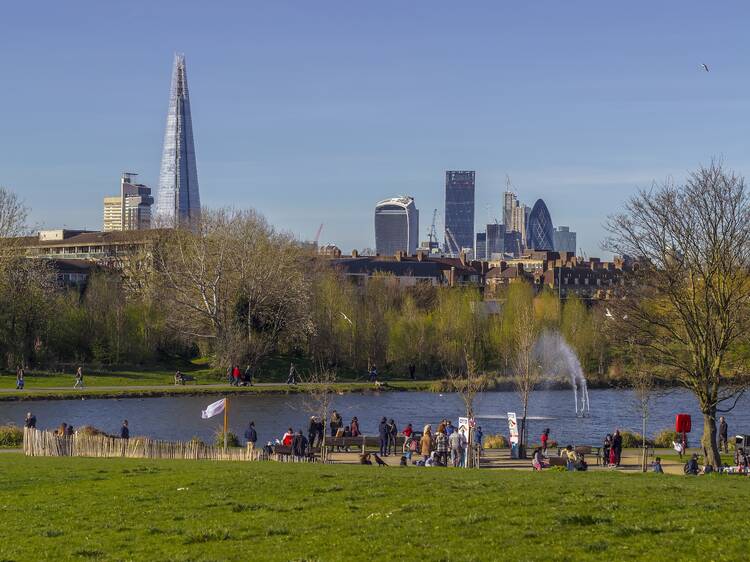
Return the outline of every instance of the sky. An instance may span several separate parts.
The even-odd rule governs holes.
[[[374,247],[373,206],[381,199],[404,194],[414,196],[421,215],[421,238],[425,240],[433,209],[438,208],[438,231],[442,228],[445,170],[476,170],[476,227],[498,218],[507,175],[521,200],[531,206],[537,198],[545,199],[555,225],[568,225],[578,233],[578,245],[586,255],[603,256],[604,223],[636,190],[670,178],[681,182],[689,171],[716,158],[740,173],[749,174],[750,75],[748,71],[750,4],[724,1],[720,7],[693,1],[640,2],[451,2],[443,0],[274,2],[76,1],[7,2],[0,20],[0,184],[18,193],[31,210],[30,221],[35,228],[102,228],[102,197],[117,193],[121,171],[133,171],[156,192],[174,52],[186,53],[201,199],[209,207],[255,208],[280,229],[311,240],[322,222],[321,243],[333,242],[343,249]]]

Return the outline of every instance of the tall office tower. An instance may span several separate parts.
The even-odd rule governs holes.
[[[527,220],[527,216],[526,207],[522,205],[513,208],[511,219],[511,229],[505,229],[509,232],[516,232],[520,233],[521,239],[526,240]]]
[[[569,226],[560,226],[555,228],[553,232],[554,250],[560,252],[565,252],[576,253],[577,243],[577,233],[570,230]]]
[[[534,205],[528,218],[526,243],[528,248],[535,250],[545,250],[549,251],[554,250],[554,241],[552,221],[548,210],[542,199],[538,199]]]
[[[486,232],[476,232],[476,240],[474,252],[474,258],[477,260],[484,260],[488,259],[487,252],[487,237]]]
[[[488,260],[495,260],[502,259],[505,249],[505,226],[501,224],[488,224],[486,227],[486,240],[487,246],[486,255]]]
[[[474,245],[475,182],[475,171],[446,171],[445,192],[445,245],[447,253],[456,254],[467,248],[470,252]]]
[[[159,180],[159,188],[156,206],[156,213],[159,226],[169,227],[188,226],[197,222],[200,218],[201,209],[195,157],[190,104],[184,55],[179,54],[175,57],[166,127]]]
[[[513,217],[513,212],[514,208],[518,207],[518,201],[516,196],[512,191],[507,191],[504,193],[503,210],[503,219],[505,227],[508,232],[512,231]]]
[[[384,200],[377,203],[375,210],[375,226],[376,252],[381,255],[392,255],[399,251],[405,252],[409,255],[415,254],[418,245],[419,229],[419,214],[412,196],[402,196]]]
[[[120,192],[118,196],[104,197],[104,218],[103,231],[143,230],[151,227],[151,207],[154,201],[150,188],[142,184],[135,183],[134,179],[137,174],[128,172],[124,172],[121,178]]]

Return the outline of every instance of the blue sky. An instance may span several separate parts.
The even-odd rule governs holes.
[[[401,194],[413,194],[421,213],[421,233],[424,238],[434,207],[443,212],[445,169],[477,170],[477,227],[498,216],[507,173],[521,199],[530,205],[540,196],[546,201],[555,224],[567,224],[579,232],[579,246],[590,255],[601,255],[602,223],[634,190],[670,176],[680,181],[688,171],[716,156],[741,173],[750,173],[747,143],[750,122],[749,7],[741,2],[722,2],[720,8],[703,2],[446,2],[442,1],[316,2],[176,2],[124,2],[15,2],[4,4],[0,30],[0,184],[17,191],[31,208],[35,226],[101,228],[101,197],[116,192],[121,170],[139,171],[144,182],[156,188],[173,52],[186,52],[202,202],[209,206],[255,207],[277,226],[309,239],[323,222],[322,242],[334,242],[346,250],[374,245],[372,210],[378,199]],[[698,70],[703,61],[710,66],[709,74]]]

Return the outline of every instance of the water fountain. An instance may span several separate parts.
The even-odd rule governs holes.
[[[579,360],[575,352],[558,331],[545,330],[538,339],[535,346],[535,357],[546,376],[554,380],[558,380],[564,377],[568,378],[574,392],[574,404],[576,416],[585,417],[590,415],[590,406],[586,379]]]

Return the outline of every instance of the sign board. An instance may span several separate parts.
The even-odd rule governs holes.
[[[509,430],[510,442],[511,446],[513,445],[517,445],[519,441],[518,427],[517,423],[516,412],[508,412],[507,416],[508,418]]]
[[[469,438],[469,425],[470,421],[469,418],[463,417],[458,417],[458,432],[465,438],[467,443]]]

